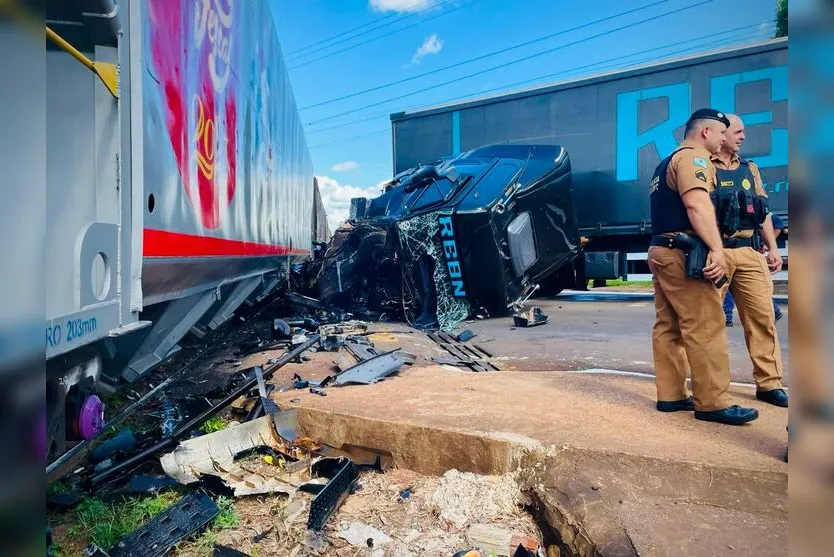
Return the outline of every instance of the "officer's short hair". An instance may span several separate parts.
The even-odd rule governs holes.
[[[684,136],[689,137],[691,133],[692,133],[704,127],[710,123],[710,119],[702,118],[701,119],[697,119],[687,122],[685,129]]]

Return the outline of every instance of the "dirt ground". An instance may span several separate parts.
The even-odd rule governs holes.
[[[217,543],[227,545],[254,556],[279,555],[295,556],[312,554],[328,556],[372,555],[377,557],[440,556],[448,557],[470,545],[466,535],[474,525],[491,525],[512,533],[539,539],[541,534],[531,516],[521,506],[523,498],[512,476],[481,476],[450,471],[441,478],[424,476],[405,470],[394,469],[386,473],[364,472],[360,479],[357,492],[346,497],[342,505],[324,527],[320,541],[310,536],[305,528],[311,495],[299,493],[292,500],[285,497],[256,497],[237,500],[235,506],[240,518],[239,527],[222,531],[217,538]],[[177,555],[195,556],[201,554],[185,545]]]

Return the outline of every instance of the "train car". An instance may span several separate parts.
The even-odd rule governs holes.
[[[103,424],[103,396],[126,382],[133,382],[178,351],[181,339],[188,333],[201,335],[225,323],[244,302],[259,302],[286,279],[289,266],[309,256],[315,233],[321,236],[312,163],[267,0],[86,0],[78,2],[47,1],[47,208],[46,343],[47,365],[46,454],[62,453],[69,440],[91,438]],[[94,61],[92,72],[83,61]]]

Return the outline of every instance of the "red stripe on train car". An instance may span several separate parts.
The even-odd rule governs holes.
[[[150,229],[144,229],[143,238],[143,257],[200,257],[223,256],[269,256],[292,255],[307,255],[311,251],[300,249],[293,249],[288,246],[266,244],[195,235]]]

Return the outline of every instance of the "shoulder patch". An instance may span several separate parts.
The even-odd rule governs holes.
[[[701,157],[693,157],[693,164],[700,167],[704,168],[708,168],[708,163],[706,159]]]
[[[695,177],[701,181],[705,183],[707,183],[707,178],[706,173],[702,170],[697,170],[695,173]]]

